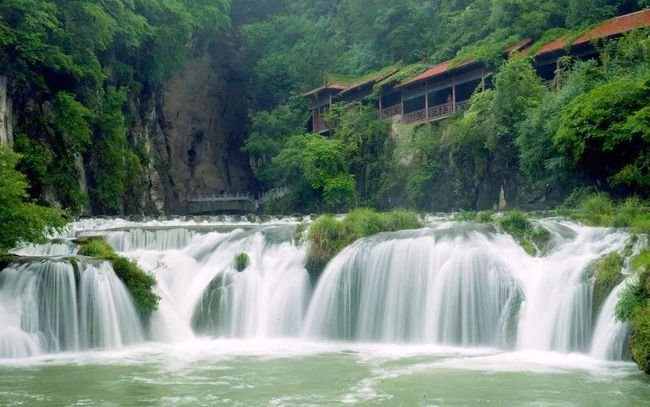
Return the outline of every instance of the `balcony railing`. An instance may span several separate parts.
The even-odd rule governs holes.
[[[456,111],[459,112],[465,112],[469,107],[469,101],[467,100],[456,103],[456,110],[453,109],[453,103],[451,102],[446,103],[430,107],[427,115],[426,109],[417,110],[404,115],[404,123],[411,124],[430,121],[431,122],[446,118]]]
[[[390,106],[382,109],[380,114],[381,118],[389,118],[400,115],[402,114],[401,104],[395,104],[397,105]]]
[[[470,106],[470,104],[469,100],[463,100],[465,101],[458,102],[456,111],[459,112],[464,112],[468,110]]]

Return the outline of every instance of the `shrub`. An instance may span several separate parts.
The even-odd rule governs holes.
[[[501,218],[499,219],[499,223],[503,230],[509,234],[519,239],[524,238],[526,235],[528,230],[529,224],[526,214],[522,211],[518,210],[514,210],[507,213]]]
[[[643,272],[650,273],[650,248],[644,249],[631,260],[631,267],[633,271],[638,272]]]
[[[478,213],[477,220],[480,223],[491,223],[494,221],[493,214],[491,211],[482,211]]]
[[[117,256],[114,250],[106,241],[101,238],[97,237],[93,237],[86,240],[77,239],[77,242],[82,242],[81,247],[79,251],[79,255],[105,260],[114,260]]]
[[[589,196],[582,201],[579,207],[579,212],[577,215],[577,219],[590,226],[609,226],[612,221],[612,214],[614,210],[614,204],[605,193],[597,193]]]
[[[241,272],[245,270],[250,264],[250,258],[248,254],[243,252],[236,254],[234,260],[235,266],[234,266],[237,271]]]
[[[635,220],[643,214],[645,210],[645,208],[641,200],[635,197],[632,197],[627,199],[618,205],[617,205],[612,222],[612,226],[617,227],[631,227],[635,224]]]
[[[131,294],[136,306],[144,317],[149,317],[152,313],[158,309],[158,304],[160,297],[152,290],[156,284],[155,277],[143,271],[134,261],[118,256],[112,262],[113,269],[118,277],[125,285]]]
[[[643,308],[647,301],[647,297],[641,289],[641,285],[639,281],[632,283],[628,283],[620,295],[615,309],[615,316],[618,321],[623,322],[631,321],[634,313],[636,309]]]

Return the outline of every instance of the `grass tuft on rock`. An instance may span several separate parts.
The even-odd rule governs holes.
[[[600,227],[608,227],[627,228],[636,233],[650,233],[650,210],[648,210],[648,204],[635,197],[628,198],[619,202],[612,201],[605,193],[594,193],[590,194],[583,192],[573,194],[565,202],[563,208],[572,210],[569,216],[589,226]]]
[[[154,288],[156,285],[156,278],[150,274],[141,269],[136,262],[116,254],[115,250],[107,243],[103,237],[98,237],[94,236],[75,239],[75,243],[80,245],[79,255],[107,261],[111,262],[112,267],[117,276],[124,284],[130,293],[137,308],[141,314],[146,320],[153,312],[157,310],[160,297],[155,293]]]
[[[540,251],[545,251],[548,247],[551,241],[551,233],[544,227],[535,225],[529,221],[527,216],[522,210],[512,210],[503,215],[498,221],[501,228],[515,239],[529,255],[534,256]]]
[[[380,213],[370,209],[356,209],[348,214],[342,221],[330,215],[321,216],[311,226],[308,233],[309,248],[308,253],[308,270],[313,273],[319,273],[329,261],[346,247],[361,238],[384,232],[421,228],[423,224],[419,216],[414,212],[402,210],[398,210],[388,213]]]
[[[234,266],[237,271],[242,272],[250,265],[250,258],[248,254],[246,253],[243,252],[236,254],[234,260]]]

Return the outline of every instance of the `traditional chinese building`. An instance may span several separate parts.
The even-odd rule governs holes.
[[[322,86],[301,95],[310,99],[312,103],[312,117],[310,125],[314,132],[330,131],[334,124],[326,122],[327,111],[331,111],[332,104],[337,102],[368,101],[370,95],[376,96],[376,104],[380,117],[396,119],[408,124],[439,121],[468,108],[471,95],[478,89],[483,90],[491,86],[491,77],[495,68],[475,61],[470,61],[459,63],[450,60],[429,67],[421,63],[407,66],[395,65],[357,79],[341,76],[329,75]],[[614,18],[606,21],[572,41],[560,37],[534,51],[531,47],[532,39],[526,39],[504,50],[504,59],[516,52],[526,54],[534,52],[536,70],[546,83],[555,77],[561,57],[566,56],[584,60],[598,57],[597,40],[615,38],[633,30],[650,26],[650,8],[638,12]],[[409,70],[418,74],[408,76]]]

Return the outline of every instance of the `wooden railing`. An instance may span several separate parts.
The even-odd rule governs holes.
[[[465,112],[469,107],[469,100],[466,100],[456,103],[456,109],[453,109],[454,105],[450,102],[430,107],[427,116],[427,111],[423,109],[410,112],[404,115],[404,123],[411,124],[430,121],[432,122],[446,118],[450,116],[455,112]]]
[[[416,111],[410,112],[404,115],[404,122],[408,124],[422,122],[426,121],[427,117],[426,116],[426,111],[425,109],[421,109]]]
[[[429,121],[435,121],[450,116],[453,112],[453,102],[449,102],[443,104],[434,106],[429,109]]]
[[[401,104],[395,104],[397,105],[390,106],[382,109],[380,114],[381,118],[389,118],[403,114],[402,113],[402,109]]]
[[[456,111],[460,112],[464,112],[468,110],[470,105],[469,100],[463,100],[465,101],[458,102]]]

